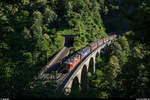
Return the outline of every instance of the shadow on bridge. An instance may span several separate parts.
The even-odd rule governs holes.
[[[88,66],[84,65],[82,70],[81,79],[81,92],[84,92],[82,93],[86,92],[86,91],[88,87],[88,74],[87,67]]]
[[[73,80],[71,91],[70,95],[72,94],[75,95],[73,94],[78,94],[80,91],[80,87],[81,89],[79,82],[78,77],[75,77]]]
[[[95,65],[94,61],[95,62],[93,57],[92,56],[89,63],[88,76],[89,76],[93,75],[95,71],[95,66],[94,63]]]

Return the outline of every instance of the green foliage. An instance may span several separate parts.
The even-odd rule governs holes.
[[[114,55],[118,57],[120,61],[119,64],[123,65],[124,64],[127,62],[128,62],[128,58],[127,57],[129,56],[130,52],[130,48],[127,38],[123,36],[124,37],[121,37],[118,39],[119,40],[114,43],[114,47],[112,47],[112,55]]]
[[[0,84],[1,82],[0,88],[2,92],[0,92],[0,96],[9,98],[9,97],[13,98],[22,97],[35,97],[39,98],[41,93],[42,87],[40,84],[39,88],[31,89],[29,84],[33,79],[33,78],[40,70],[46,63],[46,61],[50,59],[55,54],[64,46],[64,38],[61,34],[74,34],[79,36],[75,40],[74,45],[73,43],[72,53],[81,48],[85,46],[89,43],[97,40],[108,34],[105,33],[105,29],[99,13],[100,8],[100,4],[96,1],[86,0],[24,0],[16,1],[13,3],[8,0],[0,2],[0,28],[1,32],[0,37],[0,70],[1,68],[0,77]],[[49,95],[49,92],[47,92],[41,97],[50,97],[53,95]]]
[[[91,79],[90,83],[91,87],[90,88],[92,89],[92,93],[93,91],[96,95],[96,98],[104,98],[102,99],[106,98],[105,99],[110,97],[109,91],[110,91],[109,83],[110,85],[110,83],[104,79],[104,74],[101,70],[97,70],[96,72],[96,76],[92,76],[96,78],[92,79]]]
[[[117,57],[116,56],[112,56],[109,61],[107,66],[106,66],[104,71],[105,73],[105,78],[110,81],[111,81],[117,76],[120,71],[119,61]]]
[[[96,57],[96,65],[97,69],[102,69],[103,63],[102,65],[103,62],[101,58]]]
[[[107,36],[105,27],[101,18],[101,15],[108,16],[112,17],[113,15],[118,20],[117,14],[122,16],[127,19],[133,31],[127,32],[125,36],[120,36],[110,47],[105,49],[105,53],[101,51],[101,58],[96,58],[96,64],[97,70],[95,75],[89,75],[90,87],[86,93],[75,92],[68,97],[94,97],[99,98],[122,97],[148,97],[150,92],[150,83],[149,79],[150,75],[150,64],[149,31],[150,3],[148,0],[21,0],[14,3],[5,0],[0,3],[0,71],[0,97],[15,98],[19,97],[52,98],[50,97],[60,98],[51,93],[55,90],[50,83],[44,86],[43,86],[41,81],[38,85],[36,82],[37,87],[31,88],[29,83],[33,81],[33,76],[35,76],[46,63],[46,61],[56,54],[64,45],[64,37],[60,36],[63,34],[70,34],[79,35],[75,38],[73,46],[71,49],[71,53],[73,53],[91,42]],[[119,26],[123,24],[116,25],[119,22],[111,18],[107,19],[109,23],[109,19],[113,25],[106,30],[112,31],[119,30],[116,32],[120,31]],[[99,12],[103,12],[100,16]],[[110,25],[106,22],[106,26]],[[115,29],[115,25],[118,27]],[[67,97],[65,96],[60,96],[61,97]]]
[[[123,2],[125,7],[128,6],[128,9],[122,11],[124,16],[124,18],[128,19],[131,27],[132,27],[133,32],[134,30],[136,40],[140,40],[141,42],[145,42],[148,46],[149,44],[149,31],[150,31],[148,27],[150,22],[149,18],[150,14],[150,2],[145,0],[136,0],[130,1],[132,0],[128,0],[125,2]]]
[[[110,55],[107,57],[111,57],[107,61],[105,57],[102,57],[102,62],[104,66],[104,78],[111,84],[109,85],[110,91],[107,93],[110,93],[110,97],[146,97],[150,94],[148,92],[150,89],[148,85],[150,83],[148,77],[149,77],[148,73],[150,72],[149,67],[149,63],[146,61],[150,59],[149,58],[150,50],[148,46],[144,43],[140,43],[139,41],[133,39],[135,38],[132,32],[128,32],[127,35],[123,36],[118,38],[118,40],[114,42],[112,46],[111,45],[105,53],[104,51],[104,55]]]

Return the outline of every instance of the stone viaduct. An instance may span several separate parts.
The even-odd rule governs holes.
[[[110,40],[108,41],[104,44],[96,49],[96,50],[91,53],[81,62],[67,75],[67,77],[58,88],[59,90],[60,91],[66,94],[69,94],[71,91],[72,90],[74,89],[83,90],[83,89],[88,87],[88,72],[92,72],[90,73],[95,74],[96,67],[95,69],[96,56],[100,56],[100,53],[102,49],[110,45],[114,40]],[[74,87],[74,85],[75,83],[77,87]]]

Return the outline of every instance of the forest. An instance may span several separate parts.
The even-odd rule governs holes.
[[[150,45],[150,34],[147,32],[150,32],[150,0],[0,0],[0,98],[100,98],[104,99],[111,98],[146,98],[150,97]],[[62,49],[64,45],[63,43],[64,39],[63,34],[79,35],[75,39],[70,53],[73,53],[81,48],[86,46],[89,43],[101,39],[106,36],[116,34],[120,36],[109,47],[102,51],[100,57],[96,57],[96,74],[89,77],[89,87],[84,94],[74,90],[69,96],[63,95],[56,95],[51,93],[52,87],[48,84],[46,87],[39,83],[38,87],[34,88],[31,88],[29,83],[33,81],[33,79],[38,73],[55,54]]]

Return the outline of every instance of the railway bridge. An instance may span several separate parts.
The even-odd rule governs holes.
[[[110,40],[108,41],[96,49],[94,49],[96,50],[92,52],[84,59],[73,69],[72,68],[71,72],[67,73],[67,74],[64,80],[61,80],[61,84],[58,86],[57,90],[61,91],[63,93],[68,94],[74,89],[83,90],[83,89],[88,87],[88,72],[93,73],[91,74],[95,74],[96,67],[95,69],[96,56],[100,56],[100,53],[102,49],[110,45],[114,40]],[[76,87],[74,87],[74,84],[76,84]]]

